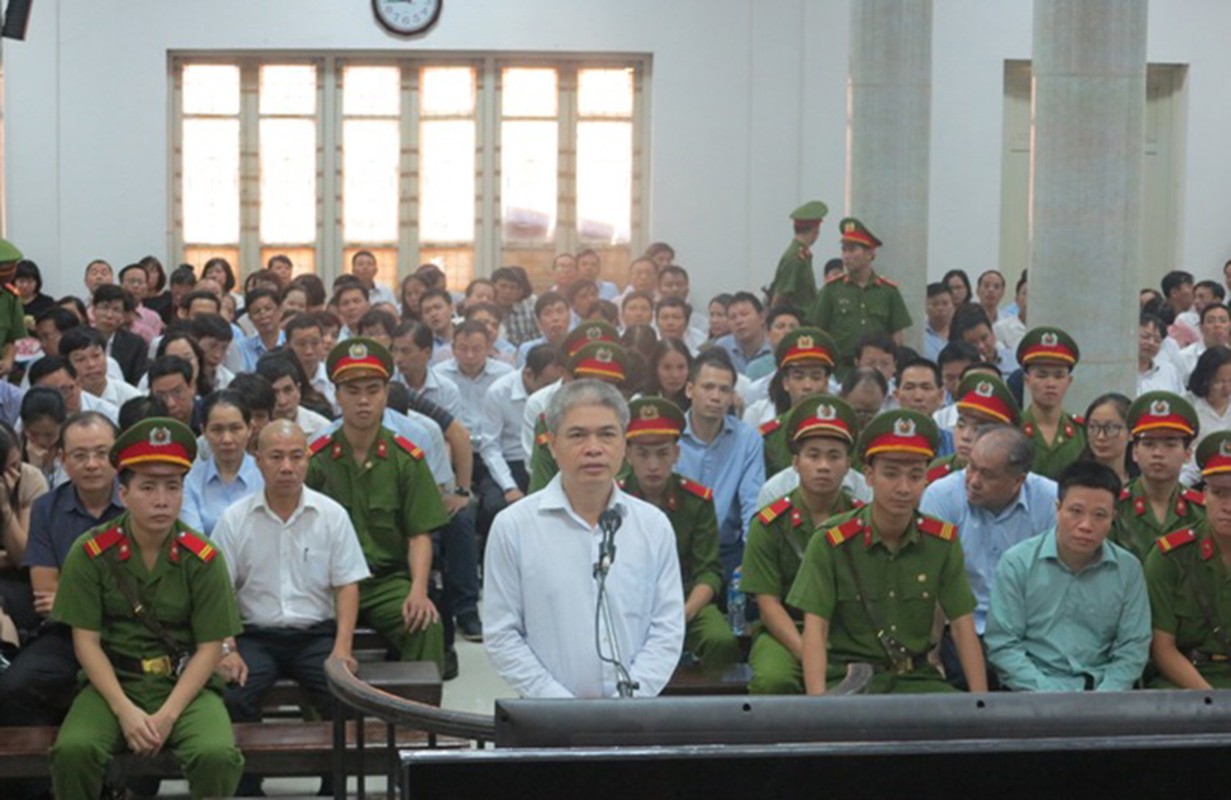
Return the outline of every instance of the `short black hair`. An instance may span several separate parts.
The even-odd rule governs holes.
[[[261,411],[271,415],[276,404],[275,394],[269,381],[260,374],[249,372],[237,374],[227,388],[240,394],[252,412]]]
[[[217,313],[221,312],[221,299],[211,291],[202,289],[190,291],[180,300],[180,308],[186,312],[190,309],[193,303],[198,300],[206,300],[214,304]]]
[[[22,398],[19,415],[24,427],[43,418],[50,418],[59,425],[63,425],[67,417],[67,411],[64,400],[60,392],[53,388],[32,386]]]
[[[245,294],[244,299],[244,305],[245,309],[250,308],[258,300],[264,298],[269,298],[277,307],[280,303],[279,292],[269,288],[260,287],[248,290]]]
[[[1167,327],[1162,318],[1157,315],[1144,310],[1139,316],[1139,327],[1149,326],[1154,328],[1160,339],[1166,339],[1167,335]]]
[[[210,338],[225,342],[231,342],[234,337],[234,332],[229,322],[219,314],[204,314],[193,319],[188,327],[192,336],[198,340]]]
[[[74,352],[96,346],[105,349],[106,344],[101,334],[94,328],[78,325],[65,332],[59,341],[59,355],[66,359]]]
[[[467,320],[453,329],[453,337],[455,340],[460,337],[466,335],[482,335],[490,344],[490,329],[483,323],[473,320]]]
[[[986,325],[990,331],[992,327],[990,319],[982,306],[977,303],[972,302],[962,305],[958,310],[950,326],[949,342],[963,342],[965,333],[982,325]]]
[[[752,305],[758,314],[764,312],[764,307],[762,303],[753,293],[746,291],[740,291],[732,295],[728,304],[726,304],[728,308],[737,303],[747,303]]]
[[[1206,279],[1195,284],[1194,289],[1208,289],[1220,303],[1224,301],[1226,297],[1226,290],[1223,284],[1214,280]]]
[[[169,413],[165,404],[160,398],[152,395],[142,395],[128,400],[121,405],[118,416],[119,427],[121,431],[126,430],[141,420],[151,417],[165,417]]]
[[[650,293],[635,290],[627,293],[621,300],[621,310],[623,311],[631,301],[639,299],[647,301],[653,312],[654,301],[653,297]]]
[[[426,300],[433,298],[439,298],[444,300],[448,307],[452,308],[453,304],[452,296],[447,289],[437,287],[427,289],[421,294],[419,302],[421,307]]]
[[[696,382],[702,368],[706,366],[710,366],[727,371],[731,374],[733,383],[737,382],[739,376],[730,356],[726,351],[716,347],[707,347],[696,356],[690,367],[688,377],[688,382]]]
[[[540,317],[550,307],[554,305],[561,304],[568,305],[568,302],[563,295],[554,291],[546,291],[539,296],[535,303],[534,312],[536,319]]]
[[[673,274],[681,276],[686,282],[690,282],[688,272],[684,267],[674,264],[670,264],[660,270],[657,276],[658,283],[661,283],[662,279],[669,274]]]
[[[1070,464],[1062,470],[1057,479],[1057,498],[1061,503],[1070,488],[1086,488],[1105,491],[1111,494],[1113,502],[1119,497],[1123,484],[1114,470],[1103,464],[1090,460],[1079,460]]]
[[[1216,310],[1221,310],[1225,312],[1231,313],[1227,306],[1222,304],[1219,301],[1208,305],[1203,308],[1200,315],[1200,323],[1204,324],[1207,314]]]
[[[29,381],[32,386],[37,384],[40,380],[62,369],[66,371],[70,377],[76,378],[76,370],[67,359],[59,356],[43,356],[35,361],[29,368],[28,373]]]
[[[563,355],[559,349],[549,344],[540,344],[533,347],[527,352],[524,363],[525,368],[529,370],[531,374],[537,376],[550,366],[554,364],[559,366],[563,369],[566,365]]]
[[[1192,284],[1194,281],[1194,276],[1189,272],[1181,270],[1172,270],[1164,275],[1160,283],[1163,297],[1169,299],[1172,291],[1178,289],[1187,284]]]
[[[352,275],[347,274],[339,277],[346,278],[350,278],[350,280],[340,280],[335,281],[333,291],[332,302],[335,304],[339,303],[343,295],[350,291],[359,291],[367,301],[370,297],[368,289],[357,279]]]
[[[83,324],[77,315],[60,305],[48,309],[38,316],[36,320],[36,325],[48,321],[52,321],[57,331],[64,333],[77,327],[81,327]]]
[[[783,304],[771,308],[766,316],[765,325],[767,330],[771,328],[776,320],[783,316],[792,316],[802,325],[806,320],[806,314],[804,310],[793,305]]]
[[[287,342],[289,342],[294,332],[305,329],[314,328],[320,333],[324,334],[324,328],[322,320],[319,314],[313,313],[297,314],[289,320],[284,327],[284,331]]]
[[[905,371],[909,369],[916,369],[920,368],[927,369],[931,372],[938,388],[943,385],[942,373],[937,363],[923,357],[917,356],[905,360],[899,365],[895,374],[895,382],[897,386],[901,386]]]
[[[154,359],[148,370],[148,385],[152,388],[154,381],[160,378],[170,375],[181,375],[188,386],[195,389],[192,385],[192,366],[186,359],[173,355],[164,355]]]
[[[655,319],[657,319],[659,312],[665,308],[678,308],[683,311],[686,323],[691,316],[692,308],[688,302],[678,297],[671,296],[660,299],[655,306],[654,311]]]
[[[981,358],[977,348],[970,344],[963,341],[949,342],[943,347],[938,355],[937,362],[938,366],[942,368],[950,363],[964,361],[975,363],[979,362]]]
[[[858,340],[854,352],[854,358],[857,362],[865,349],[870,348],[880,350],[889,354],[897,361],[898,353],[898,347],[887,333],[880,332],[874,332],[865,335]]]
[[[121,282],[126,274],[135,270],[140,271],[148,278],[148,275],[145,270],[144,267],[137,263],[128,264],[119,271],[118,276]]]
[[[172,271],[169,281],[172,286],[195,286],[197,279],[192,266],[188,264],[182,264]]]
[[[405,414],[408,412],[412,398],[412,393],[409,387],[399,381],[392,381],[388,383],[388,390],[386,403],[389,408],[400,413]]]
[[[398,326],[398,320],[394,315],[387,311],[375,308],[371,308],[360,317],[357,325],[359,334],[363,336],[363,331],[368,328],[378,326],[384,328],[385,332],[392,336],[393,332]]]
[[[97,305],[102,302],[122,301],[125,311],[135,311],[135,301],[131,294],[118,285],[114,284],[102,284],[94,289],[92,296],[92,304]]]
[[[929,299],[944,294],[952,295],[952,292],[946,284],[942,282],[933,282],[927,284],[926,291],[926,297]]]

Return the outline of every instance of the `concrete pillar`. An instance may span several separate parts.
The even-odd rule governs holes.
[[[851,0],[851,50],[848,85],[848,123],[846,212],[860,219],[884,242],[874,266],[878,273],[897,282],[915,324],[906,333],[905,343],[921,351],[927,275],[931,81],[932,63],[932,0]]]
[[[1135,394],[1138,302],[1146,73],[1147,0],[1035,0],[1033,42],[1033,129],[1031,183],[1031,248],[1028,323],[1060,325],[1078,340],[1082,357],[1065,406],[1080,414],[1091,399],[1107,390]]]

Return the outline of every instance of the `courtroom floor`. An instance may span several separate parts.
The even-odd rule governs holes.
[[[515,697],[515,693],[498,675],[488,659],[481,643],[471,643],[459,640],[456,644],[459,661],[459,677],[444,684],[442,705],[446,708],[466,712],[492,714],[495,699]],[[263,783],[263,790],[268,797],[313,796],[319,787],[318,778],[268,778]],[[188,789],[186,781],[164,781],[159,794],[159,798],[188,798]],[[385,782],[383,777],[369,776],[365,791],[369,797],[384,796]],[[355,791],[352,777],[351,794]]]

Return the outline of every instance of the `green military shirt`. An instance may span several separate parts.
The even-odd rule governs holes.
[[[1145,559],[1144,570],[1151,605],[1152,627],[1174,635],[1179,652],[1186,654],[1194,650],[1210,655],[1225,654],[1202,612],[1193,587],[1198,586],[1203,590],[1223,627],[1231,626],[1231,575],[1223,564],[1218,543],[1203,520],[1194,527],[1173,532],[1158,540]]]
[[[685,598],[697,584],[709,586],[717,598],[722,586],[722,571],[719,555],[718,523],[711,490],[677,474],[671,475],[662,505],[658,506],[668,517],[675,533],[682,580]],[[623,490],[632,496],[644,499],[635,475],[630,473],[621,483]]]
[[[1201,492],[1183,487],[1177,483],[1172,492],[1168,505],[1166,519],[1160,523],[1148,503],[1140,477],[1130,482],[1123,490],[1117,502],[1115,519],[1111,533],[1111,540],[1132,552],[1143,562],[1156,539],[1169,532],[1195,526],[1205,519],[1204,498]]]
[[[347,509],[369,566],[375,577],[408,568],[408,542],[411,537],[428,533],[447,524],[449,519],[438,488],[419,448],[412,443],[382,427],[363,464],[356,463],[349,443],[341,429],[314,442],[306,482],[308,486],[326,494]]]
[[[1086,447],[1085,423],[1083,419],[1063,411],[1054,441],[1046,442],[1034,419],[1032,407],[1026,409],[1021,416],[1021,426],[1024,433],[1032,438],[1035,449],[1035,457],[1032,471],[1043,476],[1056,480],[1065,467],[1077,460]]]
[[[533,448],[530,458],[530,473],[528,487],[529,492],[533,493],[545,487],[560,470],[548,444],[548,434],[544,415],[540,415],[535,423]]]
[[[0,346],[15,343],[28,335],[25,323],[25,315],[24,306],[14,288],[10,285],[5,287],[6,291],[0,291]]]
[[[749,528],[741,568],[741,590],[750,595],[760,594],[773,595],[785,601],[798,572],[805,552],[818,527],[813,524],[811,515],[804,506],[801,489],[796,489],[762,509],[754,518]],[[837,496],[832,514],[841,515],[863,505],[844,489]],[[794,618],[800,620],[802,616],[788,608]]]
[[[786,420],[789,411],[761,425],[759,431],[762,437],[765,468],[765,476],[771,477],[786,468],[792,466],[792,455],[787,441],[786,430]]]
[[[51,619],[70,626],[100,633],[103,649],[132,659],[154,658],[170,654],[162,640],[140,622],[117,584],[113,563],[128,577],[138,596],[182,650],[192,653],[199,643],[219,641],[242,632],[242,625],[223,554],[212,546],[207,539],[177,520],[151,571],[146,569],[140,549],[132,538],[127,513],[86,532],[74,542],[63,565]]]
[[[817,289],[813,268],[811,251],[804,243],[793,237],[778,264],[775,276],[769,292],[772,299],[775,295],[782,295],[789,304],[806,310],[815,300]]]
[[[887,632],[917,655],[929,650],[937,603],[950,620],[972,613],[977,605],[965,573],[962,551],[954,525],[921,514],[906,532],[896,553],[887,548],[872,525],[871,505],[828,521],[830,528],[812,538],[787,603],[828,621],[831,662],[866,661],[884,663],[888,658],[877,636],[877,629],[861,602],[851,568],[858,570],[862,591]]]
[[[835,341],[843,364],[848,365],[853,362],[855,348],[860,339],[866,335],[880,332],[892,334],[910,327],[912,320],[896,284],[878,275],[873,270],[865,287],[860,287],[846,275],[840,273],[829,279],[819,293],[809,312],[808,321],[831,335]]]

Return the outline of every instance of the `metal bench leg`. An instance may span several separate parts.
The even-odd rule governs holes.
[[[334,697],[332,701],[333,713],[333,751],[332,756],[333,794],[334,800],[346,800],[347,774],[345,761],[346,755],[346,730],[347,708]]]

